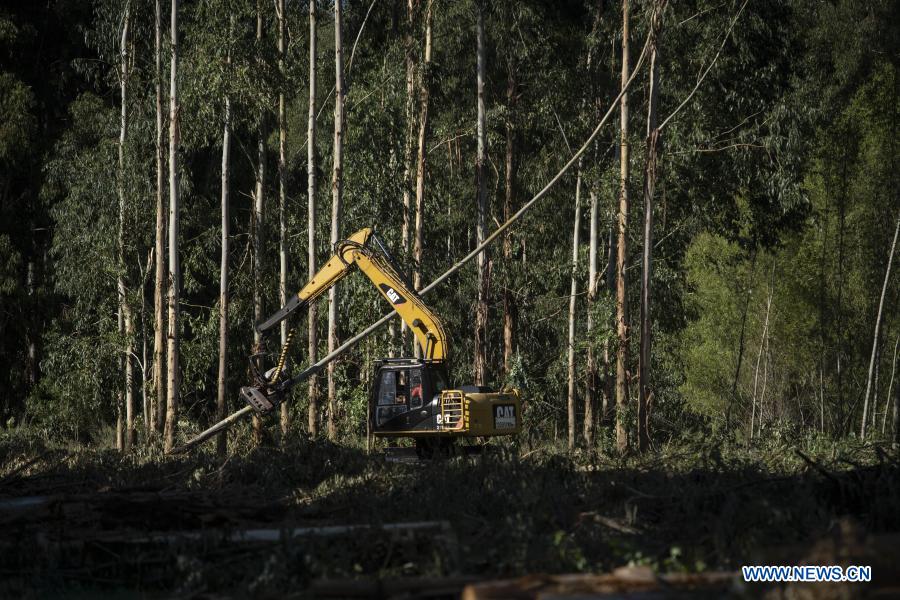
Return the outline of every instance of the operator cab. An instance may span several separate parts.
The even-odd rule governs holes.
[[[437,417],[440,413],[439,401],[441,392],[448,387],[446,369],[443,363],[433,362],[412,358],[383,359],[376,362],[371,403],[373,425],[376,432],[424,431],[437,429]]]

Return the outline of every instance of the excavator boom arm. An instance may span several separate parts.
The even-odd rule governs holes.
[[[392,263],[389,256],[371,228],[363,228],[348,238],[336,244],[335,253],[327,262],[299,292],[290,298],[285,306],[257,326],[257,330],[262,333],[274,327],[294,311],[307,306],[350,273],[354,265],[368,277],[379,292],[392,306],[412,331],[423,350],[426,360],[443,361],[447,359],[447,337],[440,320],[411,288]]]

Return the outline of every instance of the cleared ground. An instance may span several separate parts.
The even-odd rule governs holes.
[[[699,572],[735,570],[744,564],[798,560],[816,551],[811,542],[832,535],[857,538],[858,553],[871,546],[866,536],[900,531],[900,466],[878,446],[805,448],[801,454],[790,445],[751,454],[710,441],[706,446],[674,446],[646,458],[617,459],[581,453],[571,457],[551,447],[529,449],[497,446],[485,455],[411,464],[390,462],[359,449],[300,439],[279,448],[260,448],[219,460],[206,449],[189,457],[171,458],[148,454],[123,458],[113,451],[55,448],[25,436],[5,434],[0,440],[0,596],[43,596],[133,591],[190,597],[219,592],[279,597],[288,591],[303,597],[325,581],[355,582],[501,578],[533,573],[605,572],[626,564],[647,565],[661,572]],[[877,564],[900,565],[898,553],[878,552],[867,559]]]

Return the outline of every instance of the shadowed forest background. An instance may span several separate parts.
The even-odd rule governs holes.
[[[373,224],[418,289],[436,278],[535,195],[572,156],[607,112],[648,39],[647,54],[625,99],[574,168],[484,254],[425,297],[449,332],[453,380],[522,390],[524,429],[518,438],[494,443],[522,476],[586,498],[599,498],[575,481],[605,464],[631,485],[698,485],[685,473],[699,467],[729,490],[753,473],[793,477],[813,459],[848,452],[857,468],[869,468],[898,437],[900,311],[896,248],[900,213],[897,135],[900,4],[891,0],[603,1],[360,0],[346,3],[218,0],[165,1],[61,0],[7,2],[0,10],[0,429],[6,473],[47,451],[83,452],[67,467],[97,484],[134,481],[105,461],[150,471],[176,468],[161,454],[240,406],[237,391],[248,382],[247,359],[256,343],[252,323],[273,312],[330,256],[333,242]],[[297,386],[279,416],[234,426],[217,451],[238,456],[225,473],[239,483],[259,450],[344,465],[348,482],[365,471],[366,413],[375,358],[413,354],[412,342],[396,320],[342,356],[308,385]],[[362,276],[352,276],[307,316],[294,317],[293,363],[309,364],[380,317],[388,307]],[[653,555],[670,568],[676,531],[655,546],[604,547],[608,562],[591,562],[601,547],[566,537],[570,515],[553,514],[554,562],[531,556],[524,538],[505,542],[523,554],[496,572],[584,570]],[[865,510],[840,505],[874,531],[896,529],[884,499],[897,497],[895,460],[889,490]],[[723,566],[758,542],[718,529],[696,544],[719,550]],[[806,507],[822,491],[804,479],[805,499],[782,499],[790,512],[823,520],[797,526],[797,537],[825,528],[830,519]],[[490,470],[475,476],[457,464],[447,476],[462,488],[492,477]],[[198,471],[221,472],[210,444],[194,457]],[[296,478],[315,487],[327,476],[307,464]],[[680,484],[642,469],[655,463],[685,477]],[[391,506],[392,483],[364,479],[385,494],[374,504]],[[487,488],[497,503],[524,493]],[[533,454],[551,456],[537,468],[517,460]],[[330,480],[324,496],[355,493]],[[652,523],[681,518],[670,505]],[[556,482],[553,471],[582,474]],[[631,57],[623,76],[623,39]]]

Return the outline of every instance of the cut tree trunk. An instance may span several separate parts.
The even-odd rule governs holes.
[[[174,449],[179,398],[180,308],[179,303],[180,285],[179,236],[179,178],[177,154],[179,141],[179,105],[177,81],[178,75],[178,16],[179,0],[171,0],[171,25],[170,106],[169,129],[169,261],[168,325],[168,373],[164,447],[167,452]]]

